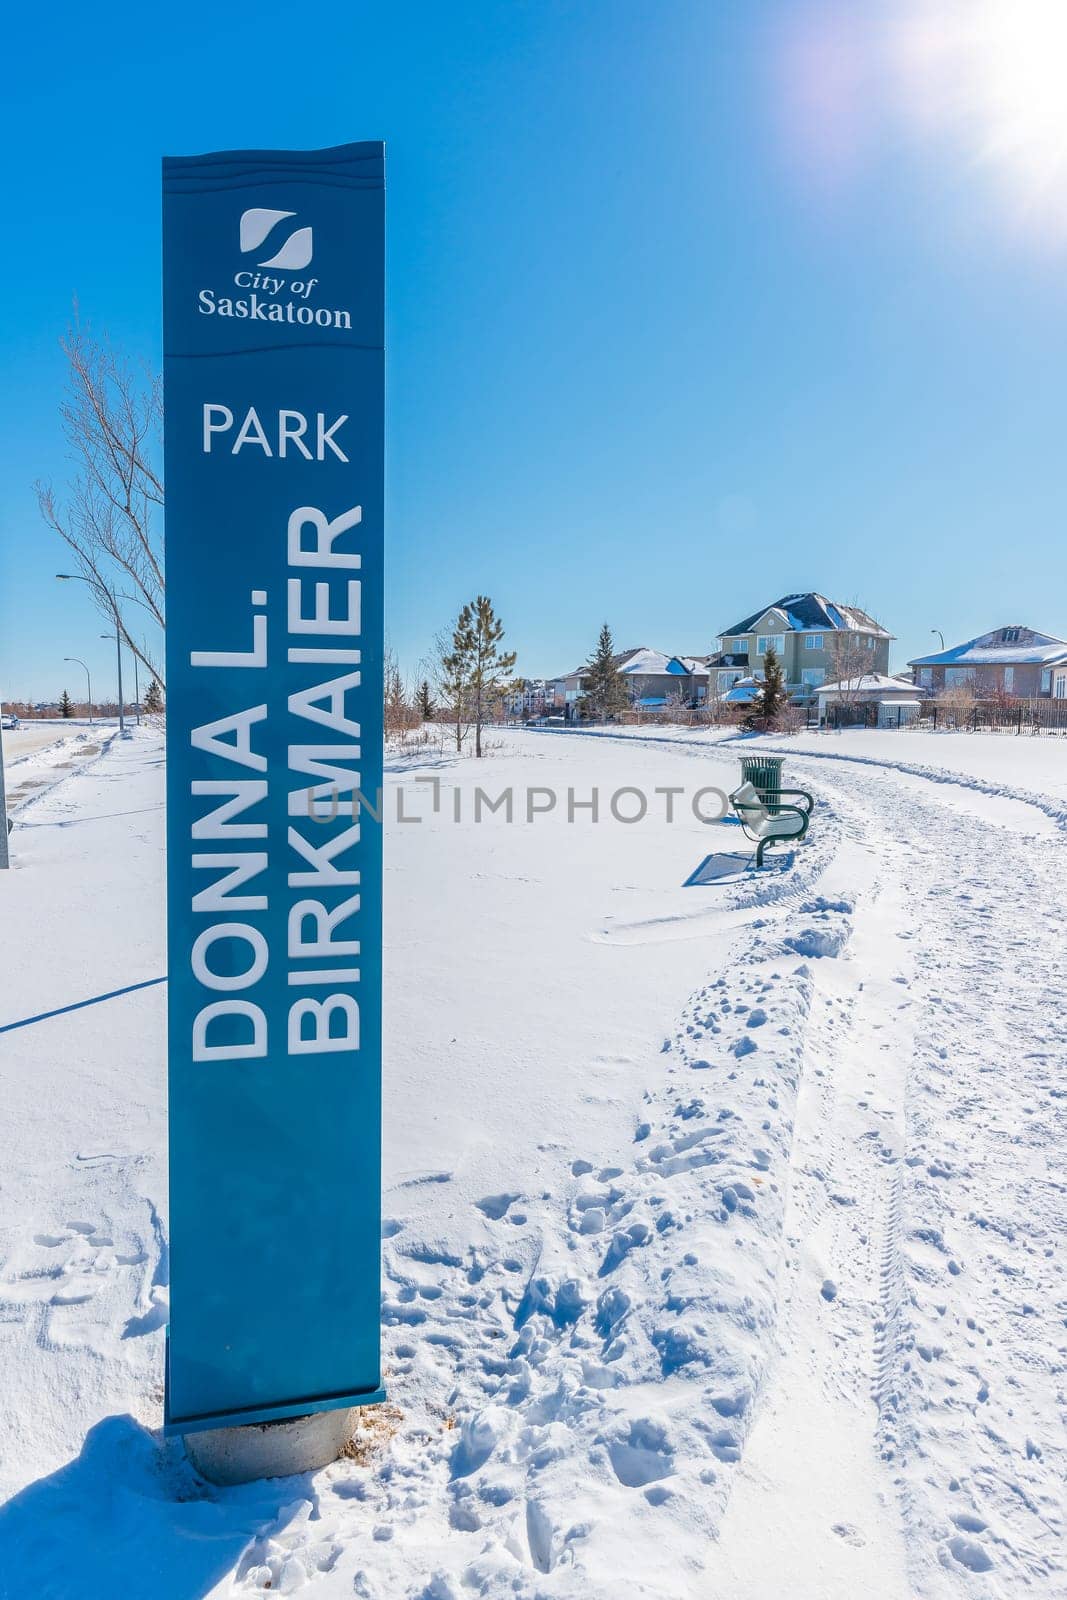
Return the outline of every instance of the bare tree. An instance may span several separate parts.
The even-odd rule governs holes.
[[[64,501],[46,480],[35,484],[43,520],[66,542],[103,615],[118,628],[129,649],[138,657],[154,680],[163,685],[158,637],[164,629],[164,576],[161,524],[163,485],[159,464],[162,436],[162,388],[158,374],[136,374],[105,339],[98,338],[76,318],[61,343],[68,365],[68,384],[61,410],[62,429],[75,470]]]
[[[871,653],[860,643],[860,635],[851,629],[836,631],[830,635],[826,648],[830,659],[830,682],[840,686],[833,697],[833,703],[850,706],[855,704],[861,692],[860,678],[871,669]]]
[[[386,739],[394,738],[403,732],[409,724],[409,711],[406,692],[395,651],[386,644],[383,661],[383,720]]]
[[[974,713],[976,700],[973,676],[953,682],[944,687],[936,697],[936,703],[939,713],[946,723],[950,722],[958,728],[964,727]]]

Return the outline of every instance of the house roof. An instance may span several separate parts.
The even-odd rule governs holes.
[[[886,638],[894,637],[870,616],[856,607],[838,604],[815,592],[785,596],[761,608],[742,621],[720,631],[720,637],[745,634],[752,631],[769,610],[777,610],[783,613],[791,631],[813,632],[822,631],[851,631],[867,633]]]
[[[869,694],[878,698],[890,694],[896,694],[913,699],[917,697],[916,686],[909,682],[874,672],[870,672],[833,683],[817,685],[817,692],[819,696],[837,693]]]
[[[1043,634],[1019,625],[1010,625],[992,631],[944,651],[929,654],[910,660],[910,666],[1050,665],[1067,659],[1067,641]],[[1006,642],[1004,635],[1016,633],[1019,638]]]
[[[687,675],[701,676],[707,674],[707,668],[701,658],[672,655],[646,647],[638,647],[613,654],[612,661],[617,670],[625,676],[654,676],[667,675],[683,677]],[[587,660],[565,677],[580,677],[587,674],[590,664]]]

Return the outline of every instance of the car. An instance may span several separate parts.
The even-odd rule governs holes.
[[[15,730],[19,729],[21,725],[18,716],[12,713],[5,713],[0,718],[0,728],[7,730]]]

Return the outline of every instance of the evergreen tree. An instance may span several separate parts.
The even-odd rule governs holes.
[[[161,689],[157,680],[153,679],[150,684],[145,694],[143,705],[145,712],[152,714],[159,714],[163,712],[164,704]]]
[[[59,704],[60,716],[65,719],[73,718],[74,713],[74,709],[68,693],[64,688]]]
[[[781,665],[774,649],[769,649],[765,654],[763,682],[753,701],[749,721],[764,728],[772,727],[777,721],[789,700]]]
[[[428,680],[423,679],[419,688],[417,699],[417,706],[420,718],[422,722],[434,721],[436,710]]]
[[[436,639],[437,656],[436,682],[455,734],[457,752],[461,752],[465,735],[469,725],[470,688],[473,642],[471,633],[465,622],[466,606],[449,635],[443,631]]]
[[[465,642],[470,666],[469,684],[472,716],[475,728],[475,754],[480,757],[482,753],[482,728],[509,685],[516,662],[516,654],[500,649],[505,630],[488,597],[479,595],[474,602],[468,603],[460,614],[458,631]]]
[[[629,696],[625,679],[615,664],[613,639],[609,625],[605,621],[600,632],[597,646],[583,675],[586,685],[584,696],[585,706],[591,715],[601,718],[608,718],[629,706]]]

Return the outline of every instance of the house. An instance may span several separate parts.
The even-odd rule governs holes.
[[[655,709],[673,705],[693,706],[707,694],[708,670],[705,658],[674,656],[646,647],[638,647],[616,653],[611,659],[626,682],[631,704],[638,709]],[[584,663],[562,678],[564,697],[570,715],[587,690],[588,663]]]
[[[736,684],[748,678],[749,674],[748,660],[746,655],[721,650],[713,655],[703,658],[711,681],[711,693],[715,698],[723,699]]]
[[[856,677],[818,686],[818,711],[820,723],[839,719],[852,722],[858,721],[885,726],[899,726],[915,720],[921,709],[923,691],[910,682],[876,672],[867,672]]]
[[[782,666],[786,684],[795,699],[810,699],[829,677],[838,680],[868,672],[888,674],[890,644],[894,636],[861,609],[833,602],[815,592],[787,595],[720,632],[720,654],[709,659],[709,669],[716,674],[718,693],[723,693],[742,677],[761,674],[767,652],[773,648]]]
[[[504,704],[507,714],[514,717],[543,715],[554,703],[552,682],[542,679],[518,679],[504,697]]]
[[[934,693],[947,688],[968,686],[977,694],[1004,693],[1026,698],[1044,696],[1067,700],[1067,641],[1041,633],[1021,625],[1007,625],[948,649],[919,657],[910,662],[917,684]]]

